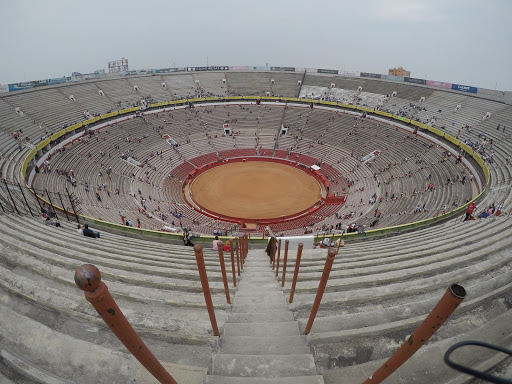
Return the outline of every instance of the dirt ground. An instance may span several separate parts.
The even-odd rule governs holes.
[[[190,188],[193,201],[207,210],[223,215],[247,219],[262,219],[277,218],[299,212],[312,206],[321,199],[321,186],[317,180],[301,170],[285,165],[268,162],[239,162],[222,165],[205,172],[192,181]]]

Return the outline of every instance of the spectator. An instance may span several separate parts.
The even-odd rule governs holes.
[[[185,246],[194,246],[194,245],[190,240],[190,234],[187,228],[183,228],[183,242]]]
[[[58,221],[54,221],[49,218],[51,217],[46,217],[45,225],[49,225],[57,227],[61,227],[60,223]]]
[[[215,236],[215,239],[213,241],[213,250],[218,250],[218,243],[220,242],[218,236]]]
[[[82,227],[80,224],[78,224],[77,229],[77,234],[83,236],[84,234]]]
[[[84,229],[83,227],[83,232],[84,236],[89,237],[96,238],[100,238],[100,234],[99,232],[95,232],[90,229],[89,230],[88,224],[85,224]]]
[[[473,202],[471,202],[468,206],[466,211],[466,215],[464,220],[463,221],[471,220],[472,216],[472,215],[474,211],[477,207],[477,205]]]

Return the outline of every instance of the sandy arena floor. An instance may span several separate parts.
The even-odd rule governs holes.
[[[190,188],[193,201],[209,211],[228,216],[249,219],[262,219],[277,218],[299,212],[312,206],[321,199],[321,186],[313,177],[302,171],[293,167],[269,162],[239,162],[237,163],[228,163],[209,170],[198,176],[191,184]]]

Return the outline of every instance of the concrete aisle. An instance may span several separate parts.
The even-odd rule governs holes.
[[[214,355],[212,373],[206,378],[209,384],[259,383],[280,384],[324,384],[323,377],[317,374],[316,366],[305,336],[300,335],[298,324],[294,319],[292,313],[270,266],[268,257],[263,250],[252,250],[246,260],[245,268],[239,283],[238,291],[233,302],[232,313],[225,324],[224,331],[220,339],[220,347],[218,353]]]

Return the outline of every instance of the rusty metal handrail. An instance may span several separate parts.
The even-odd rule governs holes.
[[[279,271],[280,256],[281,246],[281,239],[279,239],[278,242],[278,249],[277,254],[276,269],[275,276],[278,277]]]
[[[226,298],[228,304],[231,304],[230,297],[229,287],[228,284],[226,271],[224,257],[223,255],[222,242],[218,240],[217,245],[219,257],[219,261],[221,269],[221,273],[222,275]]]
[[[101,274],[97,267],[91,264],[84,264],[76,270],[74,278],[76,284],[84,293],[86,300],[92,304],[95,309],[115,335],[140,363],[162,384],[178,384],[156,358],[135,331],[122,312],[111,295],[105,283],[101,281]]]
[[[440,300],[423,322],[400,348],[372,375],[362,384],[379,384],[389,376],[404,363],[423,345],[427,342],[430,338],[442,325],[461,303],[466,296],[466,292],[464,288],[457,284],[452,284],[446,291]]]
[[[204,262],[203,250],[203,246],[197,243],[194,247],[195,256],[197,264],[200,277],[201,283],[209,317],[211,322],[213,333],[216,336],[220,336],[220,334],[217,325],[215,314],[210,291],[206,270]]]
[[[303,243],[299,243],[298,246],[297,254],[294,273],[289,299],[289,303],[292,303],[293,301],[295,290],[297,280],[298,276],[300,263],[303,247]]]
[[[284,287],[285,282],[285,278],[287,263],[288,250],[289,244],[289,240],[285,240],[285,246],[283,262],[283,266],[282,277],[281,286]]]
[[[304,331],[304,335],[308,335],[310,331],[314,321],[317,313],[326,287],[333,262],[337,252],[334,248],[329,248],[322,275],[314,302],[310,314],[307,325]]]

